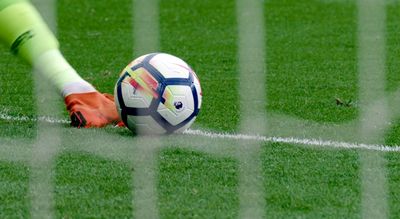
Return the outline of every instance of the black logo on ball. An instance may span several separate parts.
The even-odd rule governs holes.
[[[174,105],[177,111],[179,111],[183,109],[183,103],[180,101],[176,101],[178,102],[174,102]]]

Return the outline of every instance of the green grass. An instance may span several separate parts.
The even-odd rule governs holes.
[[[35,115],[35,100],[33,97],[33,78],[28,67],[21,61],[10,55],[9,51],[2,47],[0,54],[1,58],[0,65],[0,72],[1,76],[0,85],[0,112],[15,116],[20,116],[22,115],[31,116]],[[32,138],[36,132],[36,126],[33,122],[23,123],[11,121],[0,120],[0,137],[15,136]],[[17,82],[21,80],[21,84]]]
[[[265,8],[267,31],[267,52],[268,110],[276,111],[306,119],[321,122],[341,122],[355,119],[357,115],[357,108],[341,108],[336,106],[335,97],[346,101],[350,100],[357,101],[357,76],[356,35],[357,31],[355,2],[350,1],[345,4],[332,1],[332,3],[323,3],[319,1],[267,1]]]
[[[19,163],[0,162],[0,218],[26,218],[29,214],[29,203],[27,197],[29,182],[28,172],[29,170],[26,166]]]
[[[162,152],[159,158],[159,167],[160,173],[158,185],[160,195],[159,199],[160,213],[167,218],[233,218],[237,216],[238,199],[236,191],[238,181],[237,176],[237,165],[235,161],[231,159],[216,159],[204,154],[185,151],[177,149],[178,150],[169,150]]]
[[[386,155],[387,163],[387,167],[388,167],[390,171],[389,172],[388,179],[390,200],[389,204],[393,218],[398,217],[400,216],[400,207],[398,203],[400,198],[400,163],[399,155],[395,153],[390,153]]]
[[[397,58],[400,54],[400,37],[398,33],[400,26],[400,21],[399,23],[400,16],[398,12],[399,8],[399,3],[393,4],[387,6],[387,25],[386,29],[387,33],[387,45],[388,43],[387,50],[387,68],[386,66],[387,74],[387,91],[393,91],[397,90],[400,83],[400,69],[398,68],[400,60]]]
[[[61,155],[57,160],[55,182],[56,186],[55,190],[56,200],[57,217],[62,218],[93,218],[97,217],[106,218],[129,218],[132,214],[132,210],[131,199],[132,201],[131,188],[132,183],[131,174],[131,168],[125,163],[107,160],[92,155],[76,153],[67,153]]]
[[[267,208],[267,217],[288,218],[296,217],[307,218],[354,218],[359,216],[360,208],[360,179],[358,179],[359,169],[358,157],[356,151],[317,150],[301,148],[292,145],[278,144],[270,144],[265,146],[263,157],[264,174],[266,179],[264,185],[267,192],[266,198]]]
[[[305,124],[340,125],[357,120],[359,113],[358,105],[357,6],[355,0],[266,0],[264,4],[266,31],[266,92],[267,96],[266,113],[286,115],[304,120]],[[217,132],[237,132],[240,115],[238,89],[239,85],[236,5],[234,0],[161,0],[160,5],[160,51],[176,55],[184,59],[195,69],[201,80],[204,97],[203,106],[194,127]],[[79,130],[62,125],[60,152],[55,159],[53,185],[55,218],[129,218],[137,212],[133,198],[135,168],[132,164],[133,151],[144,142],[126,129],[105,128],[101,129]],[[265,216],[275,218],[361,218],[362,201],[359,154],[357,150],[321,149],[292,144],[265,143],[259,155],[262,161],[263,195]],[[164,139],[165,145],[155,156],[157,160],[155,184],[158,198],[155,204],[161,218],[235,218],[240,214],[239,173],[239,161],[231,150],[221,151],[236,143],[210,140],[206,138],[186,136],[171,136]],[[111,93],[120,72],[134,57],[133,52],[132,1],[124,0],[97,1],[59,0],[57,4],[58,35],[63,53],[80,74],[102,91]],[[27,116],[32,118],[37,115],[33,78],[28,67],[10,54],[6,47],[0,47],[0,113],[15,116]],[[29,178],[31,171],[28,160],[16,162],[0,160],[0,218],[30,218]],[[396,91],[400,81],[400,36],[398,32],[400,22],[398,1],[391,1],[387,6],[386,57],[387,92]],[[15,151],[30,153],[38,132],[36,122],[19,122],[0,119],[0,148],[11,141],[2,139],[15,139]],[[389,153],[384,156],[386,162],[389,214],[392,218],[400,218],[400,158],[398,153]],[[379,142],[392,145],[400,145],[400,126],[397,119]],[[354,101],[350,107],[336,105],[335,98]],[[208,154],[200,147],[195,150],[189,149],[192,144],[214,147]],[[59,108],[66,120],[65,109]],[[341,138],[332,132],[332,139]]]
[[[64,18],[59,20],[58,25],[59,38],[62,50],[67,58],[71,63],[84,78],[89,81],[97,88],[103,92],[113,93],[114,87],[119,74],[128,63],[133,59],[132,55],[133,41],[131,24],[132,20],[131,10],[128,10],[132,1],[124,0],[102,1],[95,1],[63,0],[58,2],[58,16]]]

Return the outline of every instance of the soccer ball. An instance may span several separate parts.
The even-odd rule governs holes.
[[[202,94],[199,80],[194,72],[188,64],[181,59],[172,55],[161,53],[152,53],[140,57],[131,62],[121,73],[120,77],[115,86],[114,95],[116,106],[121,119],[127,127],[135,133],[140,134],[169,134],[175,132],[181,132],[190,127],[198,114],[201,106],[202,98]]]

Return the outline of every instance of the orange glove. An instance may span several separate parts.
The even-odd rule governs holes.
[[[83,93],[71,94],[66,96],[64,100],[71,119],[71,126],[78,127],[78,128],[103,127],[109,124],[116,124],[121,122],[115,105],[113,96],[109,94],[102,94],[96,91],[95,92]]]

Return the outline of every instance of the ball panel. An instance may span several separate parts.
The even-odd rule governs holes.
[[[157,112],[166,120],[172,125],[175,126],[184,121],[194,112],[194,100],[192,94],[191,88],[189,86],[179,85],[168,85],[163,93],[164,103],[160,103]]]
[[[122,94],[125,106],[127,107],[136,108],[145,108],[149,107],[152,99],[152,96],[145,92],[138,90],[135,89],[131,84],[126,82],[122,82],[121,85],[122,89]]]
[[[158,95],[159,96],[157,92],[158,82],[146,69],[142,68],[139,68],[134,71],[131,70],[131,69],[127,71],[130,76],[125,79],[125,80],[133,86],[137,91],[141,91],[147,95],[147,96],[151,96],[154,98],[158,98]]]
[[[168,54],[160,53],[155,56],[150,60],[150,64],[156,68],[165,78],[188,78],[189,76],[189,72],[191,72],[192,71],[190,67],[182,60],[181,59],[174,56]]]
[[[163,94],[163,98],[165,101],[163,104],[169,109],[172,111],[176,111],[174,112],[177,113],[184,109],[188,108],[189,109],[194,110],[194,102],[191,89],[189,86],[177,85],[170,85],[165,88],[165,90]]]
[[[159,126],[157,122],[150,116],[128,116],[127,121],[128,125],[127,126],[134,132],[138,134],[164,134],[167,132],[160,126]]]
[[[178,111],[176,109],[172,109],[172,110],[168,108],[163,104],[159,104],[159,107],[157,108],[157,112],[170,124],[174,126],[175,126],[181,123],[187,119],[193,112],[193,110],[186,108],[183,109]],[[182,97],[183,100],[186,97]]]
[[[145,58],[151,54],[146,54],[148,55],[143,55],[137,58],[131,62],[124,68],[120,74],[120,77],[124,75],[126,72],[130,72],[134,66],[136,66],[142,63]]]

